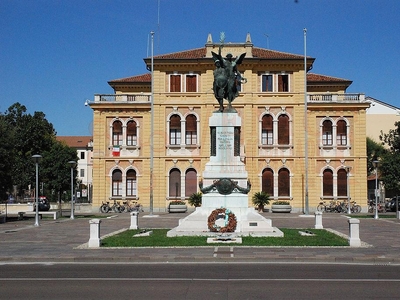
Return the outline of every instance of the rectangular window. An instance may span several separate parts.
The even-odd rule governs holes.
[[[122,145],[122,133],[114,132],[113,135],[113,145]]]
[[[122,194],[122,182],[118,181],[114,181],[113,184],[113,196],[121,196]]]
[[[85,175],[85,170],[84,169],[80,169],[80,177],[84,177]]]
[[[170,92],[181,92],[181,75],[170,75]]]
[[[85,152],[82,151],[80,154],[80,159],[85,159]]]
[[[287,75],[278,75],[278,92],[288,92],[289,90],[289,76]]]
[[[189,145],[196,145],[197,143],[197,136],[196,131],[186,131],[186,144]]]
[[[136,180],[128,179],[127,182],[127,196],[136,196],[137,192],[137,189]]]
[[[332,133],[330,132],[324,132],[323,135],[323,144],[324,146],[328,146],[333,144]]]
[[[180,129],[171,129],[170,132],[170,145],[180,145],[181,141],[181,133]]]
[[[197,76],[195,75],[186,75],[186,92],[197,92]]]
[[[136,146],[137,144],[137,137],[132,135],[128,135],[127,138],[127,145],[130,146]]]
[[[271,130],[263,129],[262,132],[262,144],[265,145],[272,145],[273,143],[273,131]]]
[[[271,75],[262,75],[262,92],[273,92],[273,76]]]

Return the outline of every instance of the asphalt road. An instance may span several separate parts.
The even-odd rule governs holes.
[[[51,263],[47,264],[25,263],[0,263],[0,299],[200,299],[204,300],[215,299],[398,299],[400,295],[400,265],[348,264],[303,264],[283,263],[279,264],[263,263],[128,263],[121,264],[109,263]]]

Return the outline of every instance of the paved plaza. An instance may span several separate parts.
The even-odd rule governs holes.
[[[400,220],[393,218],[381,218],[377,220],[370,218],[360,218],[360,238],[363,246],[359,248],[343,247],[248,247],[228,245],[224,246],[194,247],[144,248],[85,248],[90,236],[89,223],[90,218],[79,218],[78,214],[76,219],[62,218],[56,220],[45,218],[41,220],[39,228],[34,226],[34,217],[21,220],[14,219],[0,225],[0,262],[130,262],[218,262],[223,261],[246,262],[309,262],[332,263],[355,263],[396,264],[400,263]],[[314,228],[315,220],[314,215],[262,213],[267,218],[271,218],[273,227],[284,228]],[[183,218],[188,214],[172,213],[153,213],[157,216],[149,217],[146,212],[139,215],[138,224],[140,228],[172,228],[178,225],[179,219]],[[100,237],[130,227],[130,216],[127,212],[119,214],[109,214],[107,218],[101,218],[100,231]],[[349,235],[349,226],[348,217],[338,214],[331,214],[325,213],[322,222],[325,229],[332,229],[345,235]]]

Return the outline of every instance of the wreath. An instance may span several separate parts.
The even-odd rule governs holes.
[[[228,209],[224,208],[220,208],[212,211],[208,218],[208,227],[211,232],[219,232],[223,233],[228,232],[234,232],[236,228],[237,223],[236,216]],[[218,225],[214,223],[219,219],[221,219],[222,218],[226,219],[225,220],[225,226],[218,226]]]

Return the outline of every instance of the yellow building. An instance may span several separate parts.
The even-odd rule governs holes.
[[[363,94],[347,94],[346,90],[352,81],[309,73],[305,82],[304,56],[255,47],[248,33],[244,43],[225,43],[222,48],[222,57],[231,52],[235,58],[244,52],[247,56],[238,68],[248,82],[241,85],[239,95],[232,103],[242,120],[240,132],[240,158],[245,164],[252,187],[248,195],[250,207],[252,194],[261,190],[268,192],[272,200],[290,200],[294,211],[313,211],[321,200],[347,200],[349,196],[364,206],[367,198],[366,149],[366,110],[369,106]],[[210,155],[210,138],[209,117],[220,107],[213,93],[213,72],[215,68],[211,51],[217,52],[221,44],[213,42],[210,34],[204,47],[185,51],[151,57],[143,60],[150,71],[153,62],[153,73],[114,80],[108,82],[116,93],[111,95],[95,95],[95,100],[89,104],[94,113],[93,150],[93,209],[98,209],[102,201],[125,200],[137,200],[148,210],[165,211],[170,200],[184,200],[199,189],[198,184]],[[311,69],[315,59],[307,56],[307,70]],[[307,83],[307,96],[303,89]],[[153,116],[151,101],[153,95]]]

